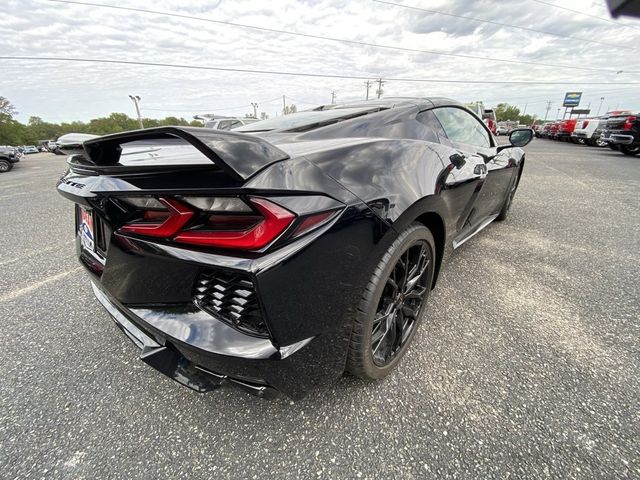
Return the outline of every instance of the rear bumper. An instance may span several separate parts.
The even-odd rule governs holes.
[[[95,295],[123,331],[141,350],[141,359],[168,376],[198,391],[210,390],[218,379],[233,383],[259,395],[267,395],[271,388],[299,399],[315,387],[332,383],[343,374],[353,320],[362,291],[390,238],[383,235],[389,229],[376,217],[357,207],[347,210],[348,218],[306,236],[269,254],[243,258],[181,248],[177,246],[112,233],[105,264],[97,265],[84,253],[78,236],[76,246],[80,259],[92,277]],[[253,283],[263,316],[268,326],[268,335],[261,336],[241,331],[204,308],[197,301],[199,280],[212,271],[241,275]],[[327,261],[327,252],[331,252],[331,262]]]
[[[629,145],[634,143],[634,137],[631,135],[627,135],[613,134],[609,136],[600,138],[604,141],[620,145]]]
[[[192,333],[198,336],[197,328],[189,329],[188,314],[172,321],[182,327],[181,331],[175,330],[178,335],[174,337],[154,326],[161,316],[123,306],[92,281],[93,290],[96,297],[125,335],[140,349],[140,359],[168,377],[194,390],[202,393],[216,389],[226,382],[260,397],[271,397],[278,390],[293,398],[301,398],[311,389],[342,374],[344,365],[339,362],[330,362],[331,358],[339,358],[335,351],[340,342],[337,338],[327,335],[310,338],[297,344],[276,348],[267,340],[239,334],[220,342],[220,350],[215,352],[198,348],[189,340]],[[219,322],[215,322],[220,326],[226,327]]]

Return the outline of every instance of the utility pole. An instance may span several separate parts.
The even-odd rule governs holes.
[[[544,120],[546,122],[549,111],[551,107],[552,101],[548,101],[545,115]]]
[[[139,106],[139,102],[141,99],[141,97],[137,95],[129,95],[129,98],[134,102],[135,106],[140,129],[144,128],[142,119]]]
[[[384,82],[380,77],[379,79],[375,81],[378,83],[378,88],[376,91],[378,100],[379,98],[380,100],[382,93],[383,95],[383,91],[382,86],[387,82]]]
[[[283,97],[283,115],[286,115],[286,102],[284,94]]]
[[[525,103],[525,104],[522,115],[524,116],[526,113],[527,108],[528,104],[529,103]]]
[[[605,98],[606,97],[601,97],[600,99],[600,103],[598,108],[596,116],[599,116],[602,105]]]
[[[331,93],[332,100],[331,98],[331,104],[335,104],[336,102],[336,93],[337,92],[333,91]]]
[[[254,118],[258,118],[257,115],[257,109],[259,105],[257,104],[259,103],[251,102],[251,106],[253,107],[254,111]]]
[[[370,88],[372,85],[372,81],[371,83],[368,79],[364,84],[365,84],[366,90],[366,100],[369,100],[369,94]]]
[[[556,120],[559,120],[559,114],[561,110],[560,106],[557,110],[557,113]]]

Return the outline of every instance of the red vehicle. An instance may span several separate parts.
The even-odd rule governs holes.
[[[485,118],[484,121],[487,126],[494,136],[497,134],[497,125],[496,121],[492,118]]]
[[[567,141],[571,140],[571,135],[575,129],[577,121],[577,119],[566,119],[559,122],[557,131],[556,136],[558,140]]]
[[[552,139],[557,139],[557,135],[559,127],[560,122],[554,122],[550,124],[549,129],[548,137]]]

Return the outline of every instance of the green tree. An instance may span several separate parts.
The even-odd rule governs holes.
[[[14,116],[18,113],[15,108],[7,98],[0,96],[0,122],[12,120]]]
[[[496,118],[498,122],[503,121],[518,121],[520,116],[520,110],[515,106],[510,105],[506,103],[500,103],[495,107]]]
[[[297,107],[293,104],[289,105],[285,105],[283,109],[283,115],[285,115],[298,112],[297,111]]]

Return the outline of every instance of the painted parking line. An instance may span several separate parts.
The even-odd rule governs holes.
[[[64,278],[73,273],[80,271],[83,268],[80,266],[72,269],[52,276],[40,281],[32,283],[32,284],[26,287],[9,292],[2,296],[0,296],[0,304],[9,301],[13,300],[21,296],[29,293],[43,286],[60,280]]]

